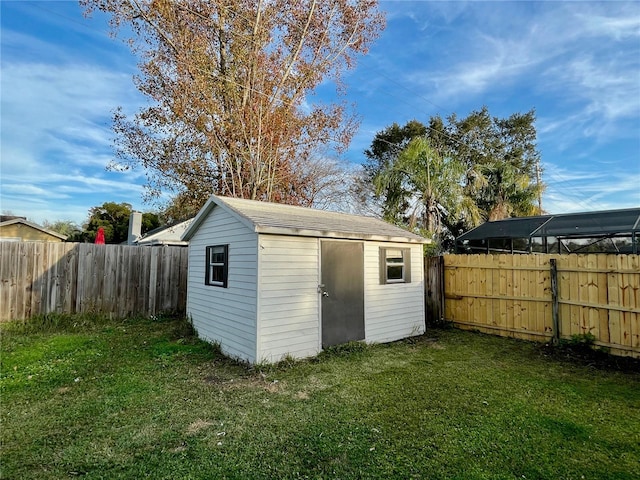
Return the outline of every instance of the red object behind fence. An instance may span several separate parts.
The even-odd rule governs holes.
[[[99,227],[97,234],[95,238],[95,244],[105,244],[105,238],[104,231],[103,227]]]

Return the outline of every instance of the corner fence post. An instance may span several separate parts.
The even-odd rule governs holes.
[[[552,343],[558,345],[560,337],[559,312],[558,291],[557,268],[557,259],[550,259],[551,284],[552,306],[552,312],[553,332]]]
[[[438,270],[439,292],[439,317],[437,321],[444,322],[445,314],[445,266],[444,255],[440,255],[438,262]]]

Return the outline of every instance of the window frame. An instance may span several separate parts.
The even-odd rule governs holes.
[[[380,247],[379,252],[379,262],[380,284],[404,284],[411,283],[411,249],[402,247]],[[388,251],[399,251],[402,256],[402,263],[396,262],[389,262]],[[389,268],[402,266],[402,278],[389,278]]]
[[[228,243],[223,245],[214,245],[206,247],[205,256],[205,285],[226,288],[228,287],[228,271],[229,249]],[[212,268],[216,267],[222,267],[222,281],[211,279]],[[215,252],[215,254],[223,253],[223,258],[222,262],[212,262],[212,256]],[[222,252],[216,251],[222,248]]]

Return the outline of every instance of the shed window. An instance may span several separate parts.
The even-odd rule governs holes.
[[[205,285],[217,286],[225,288],[227,287],[228,270],[228,245],[218,245],[216,246],[210,246],[206,247],[206,257],[205,280]]]
[[[411,283],[410,270],[410,249],[406,248],[380,248],[380,284],[403,283]]]

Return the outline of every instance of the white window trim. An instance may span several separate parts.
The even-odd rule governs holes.
[[[411,271],[410,267],[411,257],[411,252],[410,248],[402,247],[380,247],[379,261],[380,279],[380,284],[398,284],[411,283]],[[387,252],[391,250],[401,251],[402,257],[402,263],[391,263],[387,261]],[[393,266],[397,267],[402,265],[402,278],[398,279],[388,279],[388,267]]]
[[[206,247],[205,256],[205,285],[226,288],[228,287],[228,273],[229,251],[228,245],[214,245]],[[224,262],[212,262],[211,259],[213,251],[220,248],[223,248],[224,256]],[[211,280],[213,267],[223,267],[223,281],[217,281]]]

